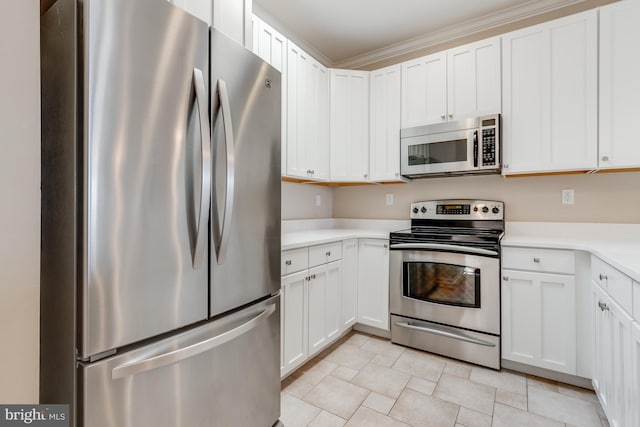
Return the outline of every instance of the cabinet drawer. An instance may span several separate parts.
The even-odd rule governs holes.
[[[640,322],[640,283],[634,281],[633,284],[633,315],[634,319],[638,322]]]
[[[503,249],[502,260],[502,264],[503,268],[511,269],[567,274],[575,274],[575,255],[573,251],[567,250],[546,249],[532,248],[519,248],[507,247]]]
[[[632,281],[630,278],[609,265],[597,257],[591,256],[591,268],[592,280],[599,285],[629,314],[633,313],[633,298]]]
[[[282,276],[304,270],[308,268],[308,248],[300,248],[282,252],[281,259],[281,274]]]
[[[309,267],[312,267],[334,261],[342,259],[342,241],[339,242],[334,242],[326,244],[313,246],[309,247]]]

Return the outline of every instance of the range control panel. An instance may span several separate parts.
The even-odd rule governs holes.
[[[472,220],[504,220],[504,203],[499,201],[473,200],[441,200],[437,201],[425,201],[411,203],[410,219],[449,219]]]

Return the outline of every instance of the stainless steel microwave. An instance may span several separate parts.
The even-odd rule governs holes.
[[[403,129],[401,131],[401,175],[411,178],[454,175],[500,173],[501,169],[501,137],[500,114],[492,115]]]

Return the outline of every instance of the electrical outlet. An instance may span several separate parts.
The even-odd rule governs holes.
[[[392,194],[386,194],[386,205],[388,206],[392,206],[394,202],[394,195]]]
[[[320,194],[316,194],[315,199],[315,201],[316,207],[320,207],[321,205],[321,196]]]
[[[574,190],[572,189],[563,189],[562,192],[562,204],[565,205],[573,205],[574,203]]]

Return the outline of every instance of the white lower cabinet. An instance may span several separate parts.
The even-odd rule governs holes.
[[[282,297],[281,320],[283,324],[281,331],[281,377],[285,376],[339,337],[343,329],[342,297],[343,299],[342,241],[295,249],[282,252],[282,271],[285,275],[281,278],[281,289]]]
[[[502,290],[502,358],[573,375],[576,375],[576,337],[575,276],[511,270],[504,269],[503,273]]]
[[[632,326],[632,335],[631,339],[632,351],[631,353],[632,357],[632,398],[635,403],[632,407],[633,415],[633,427],[640,427],[640,404],[637,402],[640,402],[640,323],[634,322]],[[635,319],[640,321],[640,317]]]
[[[360,239],[358,250],[358,323],[384,330],[389,330],[389,258],[388,239]]]
[[[308,356],[308,349],[307,318],[308,290],[306,284],[309,271],[305,270],[300,272],[283,277],[281,281],[282,289],[282,310],[281,308],[283,326],[282,329],[282,334],[281,377],[290,372],[305,361]]]
[[[350,239],[343,241],[343,250],[342,254],[343,258],[342,271],[343,275],[342,284],[342,329],[345,330],[355,324],[357,320],[358,291],[357,287],[358,277],[358,239]]]
[[[612,427],[640,426],[638,411],[640,377],[638,373],[640,369],[640,335],[637,324],[633,319],[626,288],[631,286],[631,280],[594,256],[592,260],[592,281],[594,329],[594,358],[593,385],[609,421]]]
[[[340,335],[342,313],[341,309],[342,289],[342,261],[337,261],[310,269],[308,275],[308,357],[313,356]]]

